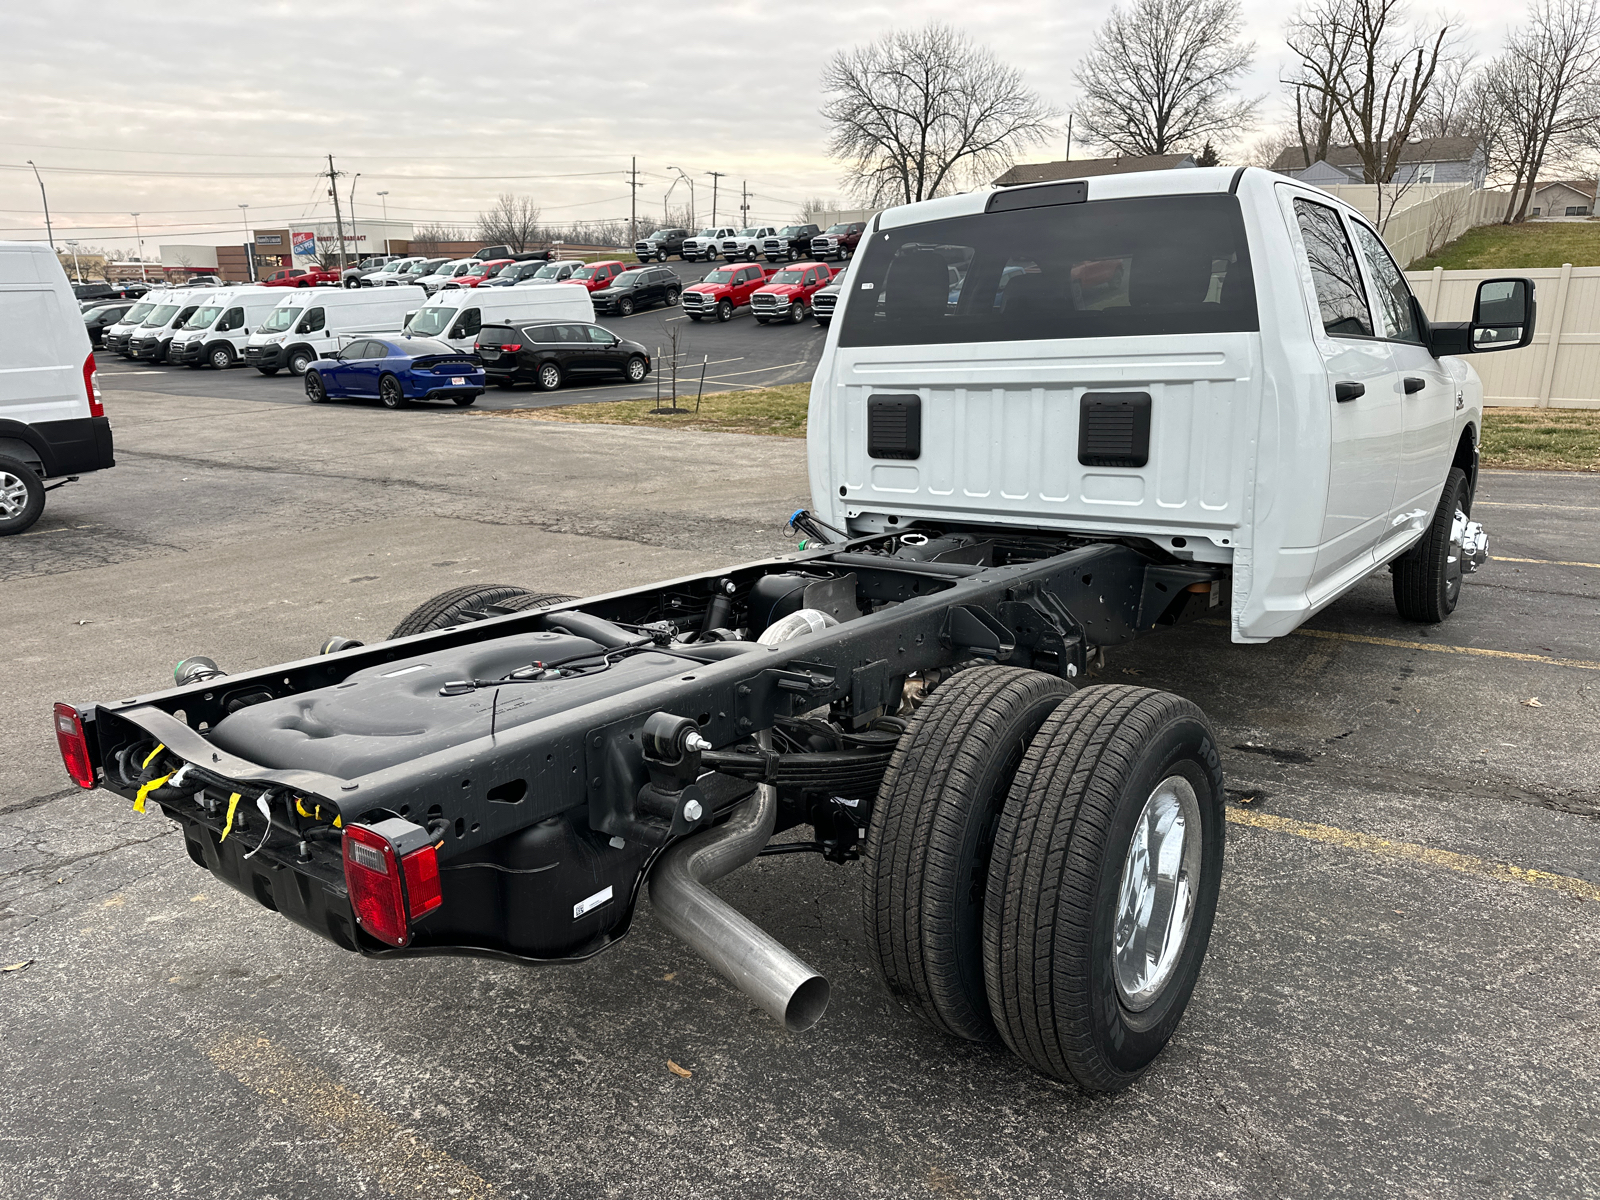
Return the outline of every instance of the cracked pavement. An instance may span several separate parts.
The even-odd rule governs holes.
[[[1001,1049],[951,1042],[900,1009],[873,979],[860,937],[857,869],[797,854],[760,860],[718,890],[832,978],[835,1002],[813,1034],[784,1034],[643,912],[628,938],[584,968],[537,970],[472,959],[369,963],[297,929],[192,865],[167,820],[67,786],[50,732],[49,703],[152,691],[182,656],[204,652],[234,671],[304,656],[331,633],[376,640],[425,597],[467,581],[506,582],[585,594],[784,550],[783,517],[806,500],[803,442],[238,401],[217,396],[110,392],[119,467],[56,492],[32,534],[0,541],[11,662],[0,713],[0,964],[33,963],[1,976],[0,1197],[423,1195],[404,1163],[454,1171],[462,1196],[1246,1196],[1546,1197],[1600,1194],[1600,902],[1233,823],[1215,935],[1190,1011],[1165,1055],[1128,1093],[1100,1100],[1031,1074]],[[1441,627],[1406,626],[1394,618],[1386,575],[1370,579],[1310,623],[1327,634],[1239,648],[1218,625],[1193,624],[1111,652],[1092,680],[1164,687],[1196,700],[1218,726],[1233,807],[1600,884],[1600,671],[1538,660],[1600,661],[1600,569],[1550,563],[1596,561],[1594,477],[1496,472],[1479,491],[1495,560],[1468,581],[1460,610]],[[1434,644],[1536,657],[1437,653]]]

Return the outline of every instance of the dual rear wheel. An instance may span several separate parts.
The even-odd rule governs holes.
[[[1096,1092],[1118,1091],[1138,1077],[1172,1036],[1193,990],[1208,941],[1220,884],[1223,847],[1222,779],[1214,735],[1199,708],[1171,694],[1120,685],[1073,690],[1054,675],[986,665],[960,672],[936,690],[911,719],[879,792],[866,849],[863,909],[871,957],[889,989],[902,1003],[949,1034],[980,1042],[999,1038],[1033,1068]]]

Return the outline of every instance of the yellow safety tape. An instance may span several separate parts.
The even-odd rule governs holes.
[[[295,805],[297,813],[303,818],[312,819],[312,813],[307,811],[304,805],[303,798],[296,797]]]
[[[241,798],[240,794],[235,792],[230,797],[227,813],[225,828],[219,842],[225,841],[232,829],[236,810]]]
[[[146,810],[146,800],[150,793],[164,785],[176,772],[172,772],[151,780],[139,788],[133,805],[134,811],[143,814]]]
[[[333,820],[333,826],[336,828],[342,828],[342,821],[339,816],[335,816]]]
[[[155,748],[141,763],[141,770],[147,768],[150,764],[165,748],[164,744],[158,743]]]

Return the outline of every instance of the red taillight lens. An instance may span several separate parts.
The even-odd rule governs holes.
[[[80,788],[89,789],[96,786],[96,777],[81,719],[73,706],[58,702],[54,707],[54,718],[59,748],[67,773]]]
[[[433,845],[428,845],[405,856],[401,861],[410,919],[419,919],[442,906],[442,895],[436,849]]]
[[[349,895],[357,922],[366,933],[397,948],[409,942],[410,932],[405,910],[400,870],[392,847],[386,838],[366,827],[347,825],[343,837],[344,868]]]
[[[518,351],[522,348],[522,344],[518,343],[506,343],[500,345],[499,349],[505,353],[513,353]]]
[[[104,417],[101,389],[98,382],[96,364],[92,351],[83,364],[83,376],[91,417]]]

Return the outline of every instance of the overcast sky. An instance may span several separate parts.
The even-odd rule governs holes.
[[[788,220],[807,196],[843,197],[836,166],[827,158],[817,79],[829,54],[899,26],[946,19],[1024,70],[1030,84],[1063,111],[1074,102],[1072,70],[1112,0],[1077,4],[972,0],[647,3],[629,0],[561,4],[353,2],[103,4],[73,0],[7,1],[0,9],[7,58],[6,103],[0,114],[0,238],[43,238],[39,190],[25,160],[39,164],[48,190],[57,239],[132,248],[130,211],[137,210],[148,254],[162,241],[219,241],[248,202],[251,225],[270,228],[332,213],[317,173],[331,151],[341,171],[355,173],[357,216],[376,216],[383,188],[391,218],[469,222],[502,191],[527,193],[553,223],[574,216],[628,216],[628,157],[638,155],[640,221],[658,214],[675,165],[696,178],[697,215],[710,219],[710,170],[726,171],[718,216],[731,219],[741,179],[750,181],[753,220]],[[1246,19],[1259,51],[1246,91],[1270,96],[1265,112],[1275,120],[1286,0],[1245,0]],[[1492,53],[1522,5],[1460,0],[1454,6],[1479,54]],[[1060,158],[1061,144],[1026,158]]]

